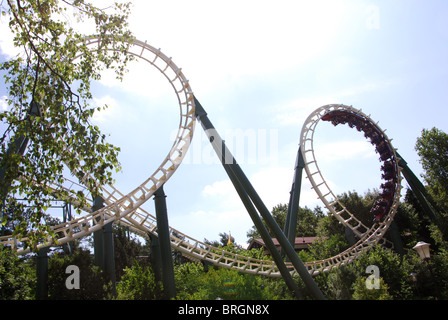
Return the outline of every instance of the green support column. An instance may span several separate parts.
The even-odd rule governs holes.
[[[326,299],[305,267],[283,232],[273,218],[271,214],[234,158],[215,129],[208,117],[206,112],[195,97],[196,115],[208,137],[215,151],[220,159],[225,159],[223,166],[234,184],[237,191],[239,187],[243,187],[244,193],[238,193],[249,212],[256,208],[275,235],[286,255],[290,260],[299,274],[312,295],[316,299]],[[261,219],[257,214],[251,216],[257,228]],[[281,273],[282,266],[284,263],[282,259],[275,261]],[[288,280],[288,275],[282,273],[286,282]],[[269,241],[270,236],[262,240]],[[277,250],[273,250],[270,254],[274,254]],[[247,194],[247,199],[244,198]]]
[[[394,249],[399,255],[403,257],[404,253],[404,250],[400,234],[399,229],[395,221],[392,221],[389,228],[388,232],[394,245]]]
[[[345,237],[350,247],[356,244],[356,241],[357,243],[356,237],[352,229],[347,226],[345,228]]]
[[[71,203],[69,202],[65,202],[63,209],[63,223],[68,222],[72,220],[71,207]],[[69,256],[72,256],[72,242],[66,242],[68,243],[64,244],[64,247]]]
[[[151,266],[155,275],[155,279],[158,283],[158,281],[162,281],[162,269],[161,262],[162,258],[161,257],[160,246],[158,237],[153,234],[149,233],[148,235],[150,239],[151,242],[150,247],[151,248],[150,259]]]
[[[294,170],[294,176],[292,185],[290,193],[290,198],[288,208],[287,216],[285,221],[284,232],[290,243],[294,247],[296,235],[297,221],[301,188],[302,174],[304,166],[305,166],[302,153],[300,147],[299,147]]]
[[[408,166],[406,161],[402,158],[400,154],[399,155],[397,151],[397,156],[400,158],[399,165],[402,169],[402,173],[412,190],[423,210],[426,215],[436,224],[440,227],[440,219],[438,215],[431,205],[430,197],[427,192],[424,186],[421,182],[413,172]]]
[[[93,233],[94,239],[94,260],[95,264],[101,268],[106,275],[108,279],[112,282],[113,289],[115,293],[116,282],[115,271],[115,260],[114,249],[113,230],[112,223],[108,223],[103,227],[99,230]],[[100,196],[95,196],[92,208],[92,213],[104,207],[104,199]]]
[[[257,230],[260,234],[265,244],[277,266],[286,284],[296,297],[298,299],[304,299],[297,284],[292,277],[290,271],[286,266],[280,253],[274,243],[266,227],[263,223],[259,215],[250,198],[244,189],[244,187],[238,180],[236,175],[233,171],[230,166],[224,166],[224,167],[244,205],[250,216]]]
[[[169,299],[176,297],[176,290],[174,276],[174,266],[171,251],[171,243],[169,231],[168,214],[167,215],[166,197],[162,185],[154,194],[154,198],[156,210],[157,230],[159,240],[162,271],[162,280],[164,287],[164,289]]]
[[[48,299],[48,256],[49,248],[46,247],[39,250],[36,259],[36,271],[37,281],[36,296],[36,300],[44,300]]]
[[[94,263],[98,266],[103,270],[105,269],[104,250],[104,233],[102,228],[93,233],[94,247]],[[104,206],[104,201],[101,196],[96,196],[93,200],[92,212],[94,212],[100,209]]]
[[[104,271],[107,276],[108,280],[112,282],[113,291],[115,296],[116,283],[115,266],[114,242],[112,223],[104,225],[103,230],[104,256]]]

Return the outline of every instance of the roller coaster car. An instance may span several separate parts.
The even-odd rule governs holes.
[[[388,180],[395,180],[397,171],[394,164],[390,161],[386,161],[381,168],[383,171],[382,178],[387,181]]]
[[[375,222],[379,222],[388,211],[392,204],[392,199],[388,199],[382,198],[376,201],[371,211],[371,213],[373,213]]]
[[[322,120],[331,122],[335,126],[339,124],[348,124],[351,129],[355,127],[359,131],[363,131],[365,136],[375,147],[376,152],[378,152],[380,156],[380,160],[384,162],[381,168],[383,172],[382,177],[386,182],[381,185],[380,199],[376,200],[370,212],[374,215],[374,221],[379,222],[390,209],[394,198],[396,187],[396,179],[397,169],[393,161],[389,160],[393,157],[393,151],[384,136],[381,130],[364,117],[352,112],[344,110],[334,110],[328,112],[321,117]]]
[[[392,199],[393,199],[394,195],[394,189],[384,189],[380,194],[380,195],[384,200],[388,201]]]
[[[381,198],[376,200],[370,212],[374,215],[374,221],[379,222],[384,215],[389,211],[393,201],[395,194],[395,190],[396,190],[394,181],[395,177],[388,181],[383,184],[381,184],[382,192],[379,194]]]
[[[349,117],[352,114],[345,111],[335,110],[331,111],[330,111],[323,115],[321,119],[324,121],[331,121],[332,125],[344,124],[350,121]]]
[[[370,139],[373,144],[377,144],[382,139],[382,135],[380,131],[375,127],[371,125],[369,121],[363,117],[357,114],[348,111],[334,110],[335,111],[330,111],[323,115],[321,119],[324,121],[331,121],[332,125],[344,124],[348,124],[351,128],[355,127],[358,131],[362,131],[365,133],[365,137]]]
[[[392,152],[389,145],[386,141],[383,140],[377,144],[376,145],[376,150],[380,155],[381,160],[384,161],[385,161],[391,158],[393,153]]]

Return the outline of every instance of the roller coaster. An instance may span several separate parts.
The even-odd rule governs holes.
[[[177,97],[180,110],[180,120],[176,138],[168,154],[151,176],[129,193],[122,193],[113,185],[100,186],[101,205],[96,205],[93,201],[85,207],[81,216],[52,227],[58,237],[57,242],[49,238],[38,245],[38,249],[64,244],[102,230],[106,226],[117,223],[127,226],[134,232],[145,237],[151,235],[160,238],[162,251],[177,250],[191,260],[205,262],[219,267],[235,269],[244,273],[284,278],[289,288],[299,296],[293,277],[301,277],[316,299],[324,299],[323,295],[314,283],[312,277],[342,265],[350,263],[378,242],[393,248],[394,244],[384,237],[395,217],[399,203],[403,170],[412,175],[383,129],[366,114],[350,106],[338,104],[325,105],[312,112],[304,122],[300,135],[300,143],[295,170],[295,177],[291,192],[287,225],[283,230],[278,226],[210,121],[206,112],[193,93],[189,82],[180,68],[166,54],[144,42],[135,39],[129,46],[128,51],[138,59],[147,62],[161,72],[171,85]],[[189,148],[197,121],[200,122],[241,199],[272,255],[274,260],[259,260],[211,246],[170,227],[166,215],[152,215],[141,206],[151,198],[164,198],[163,187],[179,167]],[[320,170],[315,155],[313,140],[318,125],[321,121],[339,125],[347,125],[363,133],[376,150],[382,163],[382,180],[380,196],[371,209],[373,225],[368,227],[357,218],[355,213],[350,212],[332,191]],[[357,241],[348,249],[334,256],[323,260],[303,263],[296,254],[291,243],[291,238],[296,236],[287,230],[295,230],[294,210],[298,205],[302,169],[304,169],[313,189],[325,206],[337,220],[353,233]],[[1,245],[10,247],[20,255],[31,251],[23,245],[25,240],[6,236],[0,238]],[[265,224],[274,232],[286,256],[286,261],[273,244]],[[92,37],[87,40],[92,51],[101,44],[101,38]],[[89,192],[82,182],[89,177],[88,173],[84,178],[74,184],[85,193]],[[53,185],[54,190],[62,188],[73,193],[73,186]]]

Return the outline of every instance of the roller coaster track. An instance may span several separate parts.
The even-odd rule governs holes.
[[[304,161],[306,174],[318,196],[330,212],[341,223],[352,230],[358,239],[357,243],[348,249],[328,259],[304,263],[308,272],[313,275],[328,271],[335,267],[351,262],[376,243],[388,244],[384,237],[396,213],[399,202],[401,186],[401,169],[398,164],[399,160],[390,140],[382,129],[370,117],[361,111],[345,105],[326,105],[315,110],[306,120],[301,131],[300,146]],[[85,215],[53,227],[59,239],[55,242],[49,238],[39,244],[38,248],[60,245],[86,236],[101,229],[105,225],[111,223],[119,223],[127,226],[136,233],[146,237],[150,234],[157,235],[157,222],[155,217],[143,209],[142,205],[154,195],[155,191],[168,181],[183,160],[192,139],[196,121],[194,96],[189,84],[182,72],[173,62],[158,49],[135,39],[129,46],[128,52],[156,67],[171,84],[177,96],[180,108],[180,121],[177,137],[164,161],[152,175],[130,193],[124,194],[112,185],[99,187],[106,206],[93,212],[89,206],[84,207]],[[372,216],[375,220],[373,226],[367,227],[346,208],[330,189],[318,166],[313,144],[313,139],[318,123],[322,121],[329,121],[335,125],[346,124],[364,132],[365,136],[370,139],[378,152],[383,163],[383,177],[386,181],[381,187],[383,191],[380,198],[372,209]],[[282,276],[275,262],[270,260],[259,260],[211,246],[170,227],[170,237],[171,247],[194,261],[205,261],[220,267],[236,269],[244,273],[278,277]],[[31,251],[23,245],[25,239],[17,239],[6,236],[0,238],[1,244],[12,248],[22,255]],[[100,38],[90,38],[88,44],[92,46],[92,50],[102,42]],[[286,265],[293,276],[299,275],[292,264],[287,262]],[[72,186],[54,185],[53,189],[64,188],[70,191]],[[79,188],[86,191],[80,180]]]

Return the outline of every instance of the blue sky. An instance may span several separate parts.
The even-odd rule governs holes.
[[[340,103],[362,109],[385,129],[393,144],[418,176],[422,172],[414,146],[422,129],[436,127],[448,133],[448,3],[444,1],[347,1],[204,1],[149,1],[135,0],[130,25],[137,38],[159,48],[179,66],[190,81],[193,91],[221,136],[229,142],[242,133],[247,137],[241,145],[233,144],[232,149],[243,169],[269,208],[281,203],[287,203],[302,124],[312,111],[325,104]],[[123,171],[116,176],[117,186],[124,194],[131,191],[153,172],[170,149],[179,119],[179,112],[175,96],[166,80],[153,68],[140,64],[133,65],[124,83],[119,83],[106,74],[101,82],[95,85],[95,103],[108,103],[109,109],[94,120],[110,135],[110,141],[121,147]],[[246,233],[253,224],[208,143],[201,127],[197,125],[192,146],[184,162],[165,186],[170,224],[175,228],[197,239],[218,239],[218,233],[230,231],[238,243],[246,245]],[[315,142],[319,166],[336,194],[351,190],[363,193],[369,189],[378,188],[381,183],[378,158],[370,144],[356,130],[320,123]],[[305,178],[302,185],[301,205],[312,207],[321,204]],[[10,48],[6,34],[0,43],[3,54],[8,54]],[[154,204],[149,200],[144,207],[153,213]],[[0,99],[7,93],[1,86]]]

